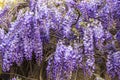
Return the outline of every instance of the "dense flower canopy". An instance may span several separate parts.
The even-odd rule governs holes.
[[[28,5],[26,10],[24,11],[20,10],[17,14],[16,18],[15,19],[8,22],[5,17],[6,17],[6,13],[7,15],[10,10],[10,7],[6,6],[3,10],[0,11],[0,51],[2,55],[2,68],[4,72],[9,71],[13,65],[13,64],[17,64],[17,66],[21,66],[21,65],[25,60],[30,61],[34,59],[39,67],[45,60],[47,61],[47,65],[46,70],[47,80],[71,80],[72,78],[73,73],[79,70],[79,69],[83,69],[84,75],[89,74],[90,77],[96,74],[97,70],[97,64],[101,64],[101,66],[104,62],[106,72],[110,76],[112,80],[116,79],[119,80],[120,78],[120,45],[119,47],[120,41],[120,24],[119,26],[120,20],[120,1],[118,0],[29,0],[25,0]],[[46,53],[46,45],[47,45],[52,48],[54,47],[55,44],[54,52]],[[49,45],[52,41],[53,45]],[[50,58],[45,59],[46,57],[47,56]],[[100,56],[98,57],[96,59],[96,56]],[[6,28],[3,26],[7,26]]]

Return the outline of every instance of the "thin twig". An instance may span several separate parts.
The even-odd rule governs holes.
[[[75,79],[73,80],[77,80],[77,78],[78,70],[77,70],[75,75]]]
[[[44,60],[47,61],[53,56],[55,55],[53,54],[50,55]]]

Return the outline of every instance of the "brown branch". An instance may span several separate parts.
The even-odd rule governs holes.
[[[53,54],[51,54],[44,60],[47,61],[53,56],[55,55]]]

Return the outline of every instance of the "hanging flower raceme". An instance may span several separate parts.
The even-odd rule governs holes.
[[[102,25],[100,21],[96,20],[94,20],[93,23],[90,24],[93,26],[93,30],[94,36],[95,47],[100,50],[103,50],[103,46],[104,48],[103,43],[105,40],[105,33]]]
[[[84,53],[86,57],[86,61],[85,65],[86,63],[85,67],[87,71],[91,76],[92,74],[93,73],[95,68],[94,63],[95,62],[94,55],[94,46],[93,33],[93,27],[89,25],[88,24],[84,31],[83,43],[84,47]]]
[[[80,4],[77,4],[78,9],[79,9],[82,14],[82,17],[86,20],[88,20],[90,18],[95,18],[97,16],[97,12],[102,5],[103,4],[103,0],[84,0],[80,2],[78,3]]]
[[[116,78],[114,77],[118,77],[119,80],[120,78],[120,51],[115,52],[113,53],[108,55],[107,64],[106,62],[107,70],[108,74],[114,79]]]
[[[23,45],[24,49],[24,55],[27,60],[32,60],[32,54],[34,45],[33,47],[34,42],[33,44],[34,34],[34,24],[32,20],[33,16],[32,11],[31,13],[27,13],[25,17],[24,25],[20,27],[24,27],[24,32],[23,36],[24,34],[23,39],[24,43],[23,41],[24,47]]]
[[[6,45],[5,49],[6,48],[4,51],[3,56],[3,66],[2,64],[3,68],[3,71],[9,71],[10,67],[10,65],[11,67],[14,62],[18,65],[20,66],[21,62],[22,64],[23,59],[23,55],[24,51],[23,46],[23,41],[21,37],[20,38],[20,34],[16,34],[13,39],[14,40],[10,41],[11,42],[7,45]]]
[[[0,49],[3,57],[2,60],[3,58],[2,67],[3,71],[9,71],[11,66],[12,66],[14,62],[19,65],[22,63],[23,59],[23,52],[24,54],[23,45],[23,40],[21,34],[22,36],[21,30],[24,28],[20,28],[20,23],[22,26],[21,21],[23,21],[23,19],[19,19],[21,20],[17,20],[13,23],[15,24],[11,24],[11,29],[10,27],[9,31],[4,37],[0,47],[2,48]]]
[[[54,57],[51,58],[48,62],[47,72],[48,80],[50,79],[51,80],[51,79],[54,80],[66,80],[67,78],[67,80],[71,79],[72,73],[72,71],[76,70],[77,64],[76,62],[78,58],[80,62],[81,59],[77,57],[79,57],[79,56],[75,55],[79,53],[75,53],[72,47],[73,46],[67,46],[62,43],[63,42],[58,42],[57,45],[55,53],[54,52]]]
[[[69,3],[65,4],[64,1],[58,1],[60,2],[50,0],[46,1],[43,4],[42,2],[38,0],[37,4],[34,6],[36,6],[33,12],[35,12],[35,15],[39,23],[38,24],[40,25],[41,37],[42,41],[45,40],[43,41],[48,42],[49,40],[50,29],[54,30],[57,33],[60,38],[69,38],[72,32],[71,31],[72,24],[74,24],[75,23],[78,16],[79,15],[75,13],[77,13],[73,7],[69,6],[71,4]],[[55,6],[58,5],[60,6]],[[32,7],[32,4],[31,5]]]
[[[61,27],[63,28],[63,32],[62,30],[64,36],[62,37],[65,37],[69,39],[70,37],[71,39],[71,34],[73,34],[71,30],[72,30],[73,24],[77,22],[77,19],[79,14],[76,14],[77,12],[77,10],[75,14],[75,12],[75,8],[73,8],[69,6],[71,4],[67,4],[69,5],[66,5],[68,9],[68,10],[65,15],[63,19],[62,26]]]
[[[43,3],[44,0],[38,0],[34,6],[35,6],[34,10],[33,10],[35,17],[37,21],[37,25],[39,26],[41,37],[42,42],[49,42],[49,35],[50,31],[49,33],[50,27],[51,26],[49,21],[50,19],[49,20],[49,15],[50,11],[49,13],[50,8],[47,7],[47,2],[46,1]]]
[[[42,43],[40,35],[40,29],[36,22],[35,18],[32,13],[30,13],[26,12],[25,16],[19,20],[16,20],[12,25],[11,23],[11,28],[10,28],[8,33],[5,36],[1,45],[1,50],[3,54],[3,71],[9,71],[9,70],[13,63],[15,63],[20,66],[20,65],[23,61],[23,58],[26,58],[26,60],[32,60],[32,57],[33,51],[36,57],[35,58],[39,65],[42,59]]]
[[[74,42],[74,52],[76,55],[76,57],[75,57],[77,61],[76,64],[75,68],[77,69],[78,68],[82,68],[83,66],[82,62],[83,60],[83,55],[84,57],[83,52],[83,47],[82,49],[83,45],[83,44],[76,42]]]
[[[36,61],[39,62],[39,65],[42,59],[42,44],[40,31],[40,27],[37,20],[35,16],[32,15],[35,13],[31,12],[27,14],[26,14],[25,18],[24,25],[20,27],[24,27],[23,33],[24,31],[23,35],[25,36],[22,36],[24,43],[23,41],[24,45],[24,55],[27,60],[32,60],[32,53],[34,52],[36,57]]]
[[[34,45],[33,49],[35,54],[36,63],[37,62],[39,66],[42,60],[43,54],[43,46],[42,48],[43,44],[41,43],[43,43],[41,39],[41,35],[39,25],[37,25],[38,23],[35,17],[33,19],[34,32],[33,33],[34,35],[32,36],[34,36],[32,41],[33,43],[33,47]]]

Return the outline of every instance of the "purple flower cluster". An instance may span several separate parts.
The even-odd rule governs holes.
[[[42,44],[40,32],[40,28],[35,21],[37,21],[33,15],[33,14],[31,11],[30,13],[26,12],[25,16],[19,20],[15,21],[12,25],[11,23],[11,28],[10,28],[8,33],[6,34],[4,40],[3,38],[3,43],[1,44],[3,57],[3,71],[9,71],[10,67],[14,63],[16,63],[19,67],[20,65],[23,61],[24,57],[25,58],[28,60],[32,60],[32,56],[33,52],[35,53],[36,61],[37,61],[39,65],[42,59]]]
[[[58,41],[57,45],[54,43],[56,46],[55,52],[50,53],[54,55],[48,60],[47,70],[46,68],[47,74],[47,76],[48,80],[70,80],[73,72],[74,71],[80,68],[84,71],[92,76],[93,72],[95,72],[96,67],[95,64],[95,58],[96,54],[99,54],[101,58],[101,56],[108,56],[107,62],[106,64],[107,68],[107,72],[113,77],[120,76],[120,67],[119,69],[120,63],[120,54],[119,50],[120,50],[119,44],[117,46],[116,44],[117,42],[120,43],[120,19],[119,21],[120,15],[120,1],[118,0],[64,0],[29,0],[29,8],[31,8],[21,15],[21,12],[19,12],[17,17],[14,21],[9,24],[8,32],[6,31],[2,28],[0,28],[0,52],[2,53],[3,63],[2,68],[3,66],[3,71],[9,71],[11,66],[15,63],[19,66],[24,60],[24,59],[28,60],[32,60],[34,56],[33,57],[33,53],[34,53],[36,61],[39,66],[43,59],[43,55],[46,57],[47,52],[42,51],[46,49],[46,45],[51,43],[51,39],[55,39],[56,43]],[[5,21],[1,18],[7,19],[3,17],[8,10],[8,8],[5,8],[4,10],[0,12],[0,23]],[[112,33],[111,29],[115,29],[114,34]],[[51,33],[55,33],[52,37]],[[44,47],[42,45],[46,44]],[[108,53],[112,53],[113,54],[108,54]],[[49,47],[52,48],[52,46]]]
[[[72,73],[72,72],[76,70],[76,69],[79,64],[77,64],[77,61],[80,61],[78,62],[82,61],[82,56],[81,58],[80,54],[76,49],[74,50],[72,46],[67,46],[63,44],[64,43],[60,41],[60,42],[57,43],[56,52],[55,50],[54,57],[51,58],[48,62],[47,73],[48,79],[57,80],[64,80],[68,79],[67,80],[71,79]]]
[[[100,21],[95,20],[92,24],[93,27],[94,25],[93,32],[94,30],[94,35],[95,47],[100,50],[104,49],[103,48],[103,43],[105,40],[105,33],[102,25]]]
[[[106,63],[108,75],[109,73],[110,75],[113,79],[118,76],[119,80],[120,78],[120,51],[116,51],[118,52],[115,52],[111,54],[108,55],[107,63]]]
[[[22,34],[19,32],[22,30],[20,28],[17,30],[21,30],[19,31],[17,33],[15,29],[17,26],[18,29],[18,26],[20,23],[21,22],[17,21],[13,24],[12,25],[12,26],[7,34],[5,35],[1,44],[1,51],[3,58],[3,63],[2,61],[3,65],[2,64],[3,71],[9,71],[10,67],[12,66],[13,62],[16,62],[18,65],[22,63],[21,62],[23,61],[23,48],[22,44],[23,46],[22,41],[20,34]],[[16,33],[14,33],[15,30]]]
[[[84,52],[86,59],[86,66],[85,64],[86,68],[86,71],[87,69],[91,76],[92,73],[92,71],[93,73],[95,68],[94,63],[95,62],[94,55],[94,42],[93,38],[94,34],[93,35],[93,30],[92,26],[88,25],[87,26],[84,30],[83,44],[84,46]]]

